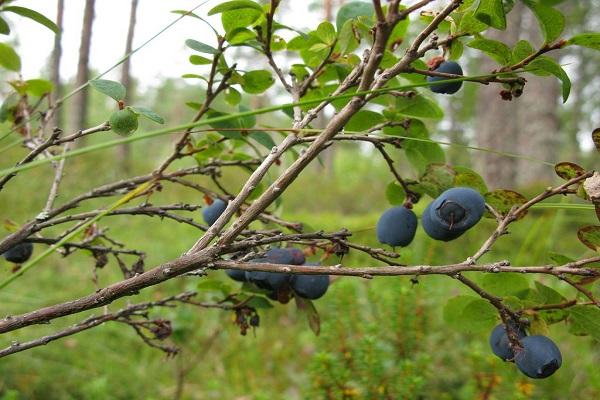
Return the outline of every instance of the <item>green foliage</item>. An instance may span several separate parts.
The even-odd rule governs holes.
[[[90,85],[101,93],[112,98],[116,101],[119,101],[124,99],[126,95],[126,90],[124,86],[119,82],[109,80],[99,79],[89,81]]]
[[[9,70],[18,72],[21,68],[21,62],[20,58],[13,48],[7,44],[3,43],[0,43],[0,65]]]
[[[49,29],[56,34],[60,33],[58,28],[55,23],[43,15],[33,10],[24,7],[16,6],[5,6],[0,9],[0,12],[11,12],[30,19],[44,26]]]

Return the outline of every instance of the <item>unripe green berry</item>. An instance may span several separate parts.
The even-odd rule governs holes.
[[[113,131],[118,134],[124,136],[128,136],[132,134],[137,130],[138,126],[138,116],[134,113],[128,109],[124,109],[112,113],[109,119],[110,124]]]

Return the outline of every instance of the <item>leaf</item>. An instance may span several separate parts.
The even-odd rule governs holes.
[[[336,28],[338,32],[339,32],[346,21],[358,18],[359,16],[373,17],[374,13],[374,9],[372,4],[366,2],[358,1],[352,1],[345,4],[338,10],[336,18]]]
[[[555,290],[543,284],[536,280],[535,284],[536,288],[541,296],[542,296],[544,300],[544,304],[557,304],[562,302],[566,299],[562,295]]]
[[[263,12],[255,9],[249,8],[245,8],[241,9],[234,9],[226,11],[221,14],[221,20],[223,27],[227,33],[231,32],[239,28],[244,28],[252,25],[256,23],[263,16]]]
[[[230,87],[226,89],[224,97],[225,101],[229,104],[233,106],[234,106],[238,105],[241,101],[242,97],[240,93],[235,89],[231,87]]]
[[[589,33],[584,33],[576,35],[571,38],[567,41],[567,45],[576,45],[585,47],[600,51],[600,33],[596,32],[591,32]]]
[[[384,121],[384,117],[380,113],[372,111],[366,110],[361,110],[352,116],[345,126],[345,129],[349,131],[365,131],[374,126]]]
[[[270,72],[266,70],[256,70],[248,72],[243,75],[243,83],[241,84],[242,88],[246,93],[253,94],[258,94],[262,93],[274,84],[274,80]]]
[[[515,191],[503,189],[498,189],[484,194],[485,201],[495,209],[499,213],[504,216],[508,213],[513,206],[519,206],[526,203],[527,199],[521,194]],[[518,218],[522,218],[525,214],[521,214]],[[486,212],[487,217],[494,217],[490,214],[488,216]]]
[[[252,308],[259,309],[264,309],[273,308],[273,305],[264,297],[259,296],[255,296],[245,303],[245,306]]]
[[[595,146],[597,151],[600,152],[600,128],[596,128],[592,133],[592,140]]]
[[[224,296],[229,295],[231,290],[230,286],[222,281],[214,279],[209,279],[203,278],[196,286],[197,290],[201,291],[205,290],[206,291],[217,291],[221,292]]]
[[[591,335],[595,340],[600,340],[600,309],[588,306],[578,305],[570,308],[569,311],[569,332],[575,335]]]
[[[546,43],[549,43],[557,39],[561,34],[564,28],[565,22],[564,16],[557,10],[538,2],[534,2],[531,0],[523,0],[523,3],[530,8],[538,20],[542,32]]]
[[[19,103],[19,96],[13,92],[6,97],[0,107],[0,123],[4,122],[10,119],[12,120],[14,115],[15,106]]]
[[[252,31],[244,27],[240,27],[233,30],[227,33],[226,37],[228,42],[233,45],[243,44],[248,41],[256,38],[256,34]],[[270,49],[275,50],[273,43]]]
[[[561,162],[556,164],[554,168],[557,175],[563,179],[568,181],[569,180],[585,174],[585,169],[577,164],[569,162]]]
[[[209,59],[198,55],[191,55],[189,58],[190,63],[194,65],[205,65],[213,63],[211,62],[213,61]]]
[[[480,50],[497,62],[502,65],[506,65],[511,63],[512,55],[510,48],[505,44],[501,42],[496,40],[482,38],[473,40],[467,44],[467,46],[476,49]]]
[[[0,43],[0,65],[9,70],[17,72],[21,70],[21,61],[19,56],[12,47],[4,43]]]
[[[396,98],[396,112],[400,114],[421,118],[440,119],[444,116],[443,110],[433,101],[420,94],[415,95],[410,97],[400,96]]]
[[[312,301],[308,299],[305,299],[299,296],[294,296],[297,308],[302,311],[306,313],[307,318],[309,326],[315,335],[318,336],[320,333],[320,317]]]
[[[248,0],[235,0],[231,1],[227,1],[216,6],[209,10],[208,15],[213,15],[227,11],[243,9],[251,8],[262,12],[263,11],[262,7],[258,4],[252,1]]]
[[[257,131],[250,134],[249,136],[270,151],[274,146],[275,148],[276,144],[270,135],[266,132],[261,131]]]
[[[488,25],[482,22],[475,17],[475,11],[473,10],[464,14],[460,22],[459,28],[459,32],[462,32],[471,34],[475,34],[483,31],[487,29]]]
[[[500,274],[486,274],[483,279],[481,285],[483,289],[497,296],[502,297],[519,294],[518,293],[529,288],[528,280],[522,275],[515,273],[502,273]]]
[[[420,179],[420,186],[424,192],[433,198],[437,197],[446,190],[452,187],[455,175],[455,171],[450,166],[443,164],[432,163],[427,166],[425,173]]]
[[[483,195],[488,192],[487,186],[483,178],[479,174],[472,170],[468,168],[460,166],[452,167],[456,173],[454,177],[454,181],[453,186],[458,187],[469,187],[475,189]]]
[[[386,198],[391,205],[403,205],[406,195],[404,190],[401,185],[394,181],[390,183],[386,186],[386,193],[385,191]]]
[[[426,167],[431,163],[445,163],[445,153],[439,144],[431,142],[429,138],[429,134],[425,125],[422,121],[414,119],[409,120],[408,129],[400,126],[394,127],[385,127],[383,130],[384,134],[389,135],[404,136],[415,140],[405,139],[402,146],[408,159],[411,164],[420,174],[424,174]]]
[[[117,101],[125,99],[126,93],[126,88],[119,82],[108,80],[98,79],[93,80],[88,81],[92,87],[102,93],[112,98]]]
[[[562,67],[551,58],[543,56],[538,57],[529,64],[530,67],[537,68],[541,70],[549,73],[557,77],[562,83],[562,91],[563,103],[566,102],[569,96],[571,87],[571,82],[568,76]]]
[[[187,39],[185,42],[186,46],[192,49],[193,50],[203,53],[212,54],[218,54],[219,50],[207,44],[197,41],[193,39]]]
[[[462,315],[463,311],[467,304],[479,298],[467,295],[455,296],[457,297],[450,298],[444,307],[443,311],[443,315],[444,321],[448,324],[449,328],[460,329],[462,322]]]
[[[25,81],[28,92],[33,95],[40,97],[46,94],[51,92],[53,89],[53,83],[50,81],[42,79],[32,79]]]
[[[580,228],[577,233],[578,239],[585,245],[591,249],[595,251],[600,252],[600,226],[595,226],[589,225]]]
[[[314,32],[314,35],[320,39],[324,43],[328,46],[332,46],[335,42],[336,38],[336,33],[335,29],[331,23],[325,21],[320,24]]]
[[[535,50],[529,42],[525,40],[519,40],[515,45],[512,51],[512,62],[516,64],[517,63],[523,60],[535,52]]]
[[[8,24],[4,19],[0,17],[0,34],[2,34],[6,35],[10,34],[10,28]]]
[[[55,23],[43,15],[33,10],[27,8],[16,6],[7,6],[3,7],[2,11],[11,12],[15,13],[22,16],[30,19],[46,27],[52,31],[56,34],[59,34],[59,29]]]
[[[153,111],[145,107],[137,106],[131,106],[127,107],[137,114],[141,115],[152,121],[160,124],[164,124],[164,118],[159,115]]]
[[[502,0],[480,0],[479,6],[477,8],[475,12],[475,17],[480,21],[492,27],[497,29],[502,30],[506,29],[506,19],[505,12]]]
[[[574,261],[573,259],[567,256],[558,253],[550,252],[548,255],[551,260],[557,265],[561,265],[569,263]]]

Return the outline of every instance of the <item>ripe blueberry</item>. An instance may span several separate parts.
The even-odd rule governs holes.
[[[514,358],[514,353],[510,346],[509,339],[504,324],[498,324],[493,330],[490,335],[489,339],[489,343],[492,349],[493,353],[504,361],[512,361]],[[518,338],[521,339],[526,336],[524,331],[520,329],[515,326],[514,329],[516,330]]]
[[[314,300],[322,297],[327,292],[330,281],[328,275],[294,275],[291,279],[291,284],[292,288],[297,295],[303,298]],[[319,266],[319,263],[307,263],[303,265]]]
[[[224,201],[220,199],[216,199],[212,204],[202,209],[202,214],[205,221],[209,226],[213,225],[214,223],[224,211],[228,205]]]
[[[377,238],[380,243],[387,244],[391,246],[406,246],[411,243],[415,235],[418,223],[417,218],[413,211],[403,206],[391,208],[385,211],[378,220],[376,228]]]
[[[462,81],[457,81],[455,82],[451,82],[436,84],[430,86],[430,90],[435,93],[448,94],[454,94],[460,89],[462,85]],[[458,75],[463,75],[463,71],[459,64],[453,61],[444,61],[433,71],[437,72]],[[427,79],[428,82],[436,82],[450,79],[450,78],[438,76],[428,76]]]
[[[526,336],[521,341],[524,350],[517,353],[515,357],[515,363],[520,371],[529,377],[537,379],[546,378],[552,375],[555,371],[559,369],[562,363],[562,357],[560,351],[554,342],[547,337],[540,335]]]
[[[23,242],[14,246],[2,254],[7,261],[20,264],[25,262],[31,257],[33,250],[33,244],[29,242]]]

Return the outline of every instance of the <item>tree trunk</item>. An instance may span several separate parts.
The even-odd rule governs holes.
[[[477,115],[477,134],[476,138],[478,146],[498,151],[513,152],[517,151],[516,145],[519,132],[519,125],[516,116],[521,106],[521,99],[510,101],[504,101],[499,95],[500,89],[498,85],[488,85],[480,87]],[[516,181],[517,169],[517,163],[514,159],[497,154],[485,152],[480,152],[477,157],[478,171],[482,172],[484,178],[490,189],[513,186]],[[519,39],[521,28],[521,17],[524,11],[524,6],[518,2],[509,16],[508,26],[505,31],[491,29],[487,37],[513,45]],[[486,56],[482,56],[482,74],[498,68],[498,64]]]
[[[131,65],[130,58],[127,58],[122,65],[121,74],[121,83],[126,87],[126,94],[125,103],[128,104],[133,100],[133,83],[131,77]],[[121,145],[117,149],[117,158],[119,163],[124,174],[128,175],[131,171],[131,149],[130,144],[126,143]],[[138,0],[132,0],[131,4],[129,24],[128,32],[126,41],[125,52],[126,55],[132,51],[132,47],[136,21],[136,15],[138,3]]]
[[[56,101],[62,97],[62,86],[60,80],[60,62],[62,54],[62,48],[61,43],[63,28],[64,0],[58,0],[57,5],[57,14],[56,23],[59,30],[59,33],[55,35],[54,42],[54,46],[51,58],[51,79],[54,85],[54,89],[50,96],[51,105],[54,105]],[[50,127],[58,127],[62,126],[61,115],[61,110],[60,108],[55,111],[55,113],[50,121]]]
[[[95,0],[86,0],[79,55],[78,67],[75,86],[78,87],[85,84],[89,79],[89,61],[94,13]],[[84,129],[87,124],[88,100],[88,91],[86,87],[74,96],[73,105],[73,129],[76,130]]]
[[[516,102],[519,106],[518,121],[519,128],[518,145],[519,153],[535,158],[552,162],[556,161],[560,140],[558,109],[558,102],[560,85],[555,77],[546,77],[528,76],[523,96]],[[550,184],[554,176],[553,168],[538,162],[520,159],[518,163],[517,184],[523,186],[534,184]],[[541,38],[537,21],[529,13],[524,21],[524,39],[540,45]]]

